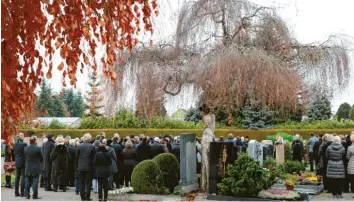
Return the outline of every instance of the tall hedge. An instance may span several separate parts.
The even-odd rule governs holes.
[[[145,160],[141,162],[134,168],[134,169],[132,173],[131,180],[131,186],[132,186],[135,193],[148,194],[158,194],[162,192],[163,184],[163,177],[160,169],[156,162],[152,160]]]
[[[159,167],[162,173],[164,182],[164,186],[168,188],[172,193],[174,189],[178,184],[179,180],[179,164],[177,159],[173,154],[169,153],[162,153],[164,154],[160,154],[153,159],[153,161],[155,161]]]
[[[202,129],[37,129],[35,130],[21,130],[26,136],[35,135],[38,137],[41,137],[50,133],[54,133],[56,135],[69,135],[73,138],[78,137],[82,137],[86,133],[90,133],[94,137],[100,133],[101,131],[105,133],[108,138],[113,137],[113,133],[119,133],[122,138],[129,135],[135,135],[144,134],[148,136],[156,136],[164,134],[178,135],[182,133],[195,133],[197,137],[202,137]],[[285,132],[293,135],[296,134],[300,134],[304,139],[308,139],[310,137],[310,133],[314,132],[318,134],[332,133],[343,134],[350,134],[354,129],[354,128],[342,129],[279,129],[257,130],[245,130],[233,129],[215,129],[215,137],[227,137],[228,133],[232,133],[236,136],[249,136],[250,139],[254,139],[260,141],[266,139],[267,136],[273,135],[279,132]]]

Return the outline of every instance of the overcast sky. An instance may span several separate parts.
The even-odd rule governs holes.
[[[331,34],[344,34],[353,37],[353,43],[354,41],[354,10],[354,0],[251,0],[257,3],[266,6],[273,6],[278,8],[278,12],[288,23],[292,30],[293,35],[301,42],[305,43],[325,41]],[[183,0],[175,0],[163,1],[162,0],[157,2],[160,3],[165,2],[160,11],[160,15],[156,21],[161,25],[155,28],[157,32],[153,38],[155,40],[161,37],[171,34],[175,28],[176,16],[175,17],[176,10],[182,4]],[[354,104],[354,70],[353,66],[354,62],[354,54],[351,52],[351,57],[352,77],[350,86],[344,92],[338,92],[332,101],[332,110],[335,112],[341,103],[346,102],[352,105]],[[53,77],[51,81],[53,89],[58,92],[61,90],[61,77],[55,75],[60,75],[54,67]],[[84,92],[87,88],[87,76],[78,75],[78,81],[77,88]],[[60,63],[58,62],[53,62],[55,67]]]

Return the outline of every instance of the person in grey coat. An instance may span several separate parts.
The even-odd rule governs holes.
[[[24,197],[25,179],[25,164],[24,149],[27,145],[28,144],[23,142],[24,138],[24,134],[22,133],[21,132],[18,136],[19,139],[17,143],[15,143],[14,147],[15,163],[16,169],[15,188],[15,196],[17,197],[19,196]],[[20,194],[19,192],[19,186],[21,180]]]
[[[354,193],[354,132],[350,137],[351,142],[352,142],[351,146],[349,146],[347,152],[346,156],[348,160],[349,160],[347,169],[349,181],[351,189],[351,192]]]
[[[41,173],[41,164],[43,160],[43,158],[40,147],[36,146],[36,142],[37,140],[36,136],[32,136],[30,139],[30,145],[26,147],[25,147],[24,151],[25,159],[25,174],[26,178],[25,189],[25,195],[27,199],[30,199],[30,188],[32,185],[33,193],[33,199],[40,199],[38,196],[38,186],[39,176]]]
[[[91,192],[92,175],[93,167],[92,163],[96,152],[94,147],[90,142],[91,138],[91,134],[87,133],[83,136],[83,143],[81,144],[77,147],[76,156],[77,169],[79,172],[80,188],[80,192],[81,200],[84,201],[91,201],[92,199],[90,198]]]
[[[345,174],[345,169],[344,165],[343,158],[345,155],[345,149],[342,145],[341,143],[341,139],[339,136],[335,136],[334,139],[333,143],[328,147],[326,152],[326,156],[328,160],[327,171],[327,175],[329,187],[329,190],[332,194],[334,198],[342,198],[342,193],[344,184]]]
[[[109,177],[109,182],[108,186],[109,190],[113,190],[113,180],[114,174],[118,172],[117,165],[117,157],[115,151],[111,146],[112,142],[112,140],[103,139],[101,143],[107,145],[106,148],[111,157],[112,162],[111,165],[111,175]]]

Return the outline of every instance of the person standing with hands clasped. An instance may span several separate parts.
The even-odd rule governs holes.
[[[41,164],[43,160],[43,158],[40,147],[36,146],[37,137],[33,135],[30,139],[30,145],[24,148],[25,162],[26,160],[25,167],[25,174],[26,178],[25,189],[25,195],[27,199],[30,199],[30,188],[32,185],[33,193],[33,199],[40,199],[38,196],[38,188],[39,176],[41,173]]]

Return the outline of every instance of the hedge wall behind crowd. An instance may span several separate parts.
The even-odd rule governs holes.
[[[119,133],[121,137],[144,134],[147,136],[156,136],[168,134],[173,135],[177,135],[183,133],[195,133],[198,137],[202,137],[202,129],[38,129],[34,130],[21,130],[26,136],[36,135],[37,137],[41,137],[50,133],[54,133],[56,135],[70,135],[72,138],[81,137],[86,133],[90,133],[94,137],[101,132],[105,132],[106,136],[110,138],[115,133]],[[333,133],[340,134],[350,134],[354,129],[354,128],[350,129],[278,129],[256,130],[225,129],[215,129],[215,137],[224,137],[224,139],[227,139],[227,135],[231,132],[234,136],[249,136],[250,139],[254,139],[260,141],[266,139],[266,137],[270,135],[274,135],[278,132],[286,132],[292,134],[299,134],[305,139],[309,138],[311,132],[315,132],[317,134]]]

